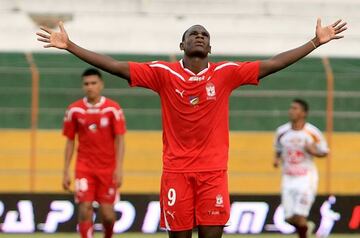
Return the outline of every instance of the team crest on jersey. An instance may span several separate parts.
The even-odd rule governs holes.
[[[100,126],[103,127],[107,127],[109,124],[109,119],[105,117],[102,117],[100,120]]]
[[[207,100],[215,100],[216,98],[216,94],[215,85],[212,83],[210,82],[206,84],[206,90],[207,96]]]
[[[216,202],[215,206],[218,207],[223,207],[224,205],[223,200],[223,196],[220,194],[219,193],[216,197]]]
[[[200,101],[199,96],[189,96],[189,101],[191,105],[196,106],[198,104],[199,104]]]

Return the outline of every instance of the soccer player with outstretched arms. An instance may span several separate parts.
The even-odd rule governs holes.
[[[257,85],[259,80],[292,64],[304,57],[320,46],[332,40],[343,38],[340,33],[346,30],[346,23],[339,20],[328,26],[323,26],[318,18],[315,37],[301,46],[277,55],[266,60],[250,62],[209,62],[208,55],[211,51],[210,38],[209,32],[201,25],[192,26],[184,32],[179,48],[184,52],[183,57],[180,61],[171,63],[159,61],[143,63],[118,61],[110,57],[90,51],[79,46],[70,40],[62,23],[59,24],[60,31],[55,31],[41,26],[42,32],[38,32],[38,40],[46,43],[45,48],[52,47],[66,50],[88,63],[120,77],[128,81],[131,87],[144,87],[153,90],[160,96],[162,109],[163,141],[163,172],[161,182],[160,200],[161,210],[161,226],[167,229],[170,238],[191,238],[193,228],[197,226],[200,238],[218,238],[222,236],[223,228],[229,219],[230,207],[227,180],[227,167],[229,140],[228,107],[230,94],[235,89],[243,85]]]

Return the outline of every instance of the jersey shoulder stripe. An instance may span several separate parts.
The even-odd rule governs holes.
[[[107,113],[108,112],[114,113],[113,114],[114,116],[117,121],[119,121],[123,116],[123,111],[124,110],[113,107],[107,107],[101,110],[102,115],[103,114]]]
[[[185,81],[184,77],[174,70],[169,67],[169,66],[162,63],[156,63],[148,65],[153,68],[161,68],[168,71],[172,74],[179,78],[180,79],[185,82]]]
[[[321,139],[321,133],[319,129],[313,125],[309,123],[306,123],[304,129],[305,133],[309,134],[313,139],[317,144]]]
[[[234,66],[239,66],[239,64],[232,62],[227,62],[222,64],[221,64],[215,67],[214,71],[220,70],[221,69],[225,67]]]
[[[86,112],[84,108],[78,107],[72,107],[68,109],[65,113],[64,121],[71,121],[72,119],[73,114],[76,112],[83,114],[87,113]]]

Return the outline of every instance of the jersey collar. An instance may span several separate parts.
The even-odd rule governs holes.
[[[105,101],[105,97],[103,96],[101,96],[100,101],[98,103],[94,104],[94,105],[88,102],[87,97],[84,97],[83,100],[84,104],[88,107],[91,108],[95,107],[99,107],[103,105]]]
[[[179,62],[183,70],[190,74],[190,75],[194,76],[198,76],[203,74],[207,72],[210,67],[210,63],[209,62],[207,68],[204,69],[197,74],[194,73],[190,70],[184,67],[183,63],[183,59],[182,58]]]

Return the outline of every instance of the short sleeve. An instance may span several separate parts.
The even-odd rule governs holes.
[[[277,130],[274,138],[274,148],[277,153],[282,153],[283,147],[280,142],[281,134],[279,131],[280,130]]]
[[[230,81],[229,83],[232,90],[233,90],[243,85],[258,85],[259,81],[259,71],[260,61],[256,61],[252,62],[236,62],[237,66],[231,68],[233,69],[231,73]]]
[[[76,125],[76,121],[74,117],[74,115],[70,109],[68,108],[65,113],[63,125],[63,135],[67,137],[68,139],[73,140],[74,140],[76,133],[77,129]]]
[[[143,63],[129,62],[130,74],[130,81],[129,83],[131,87],[135,87],[136,86],[141,87],[148,88],[156,92],[159,92],[161,86],[159,77],[156,72],[156,70],[152,67],[150,66],[154,64],[154,62],[150,63]]]
[[[116,110],[117,110],[115,114],[114,112],[114,117],[112,121],[112,123],[114,134],[119,135],[124,135],[126,132],[126,122],[125,117],[123,111],[120,107],[121,106],[117,106]]]
[[[316,130],[315,133],[315,135],[317,139],[315,140],[316,146],[319,152],[324,153],[328,153],[329,151],[328,145],[325,138],[321,132],[322,131]]]

